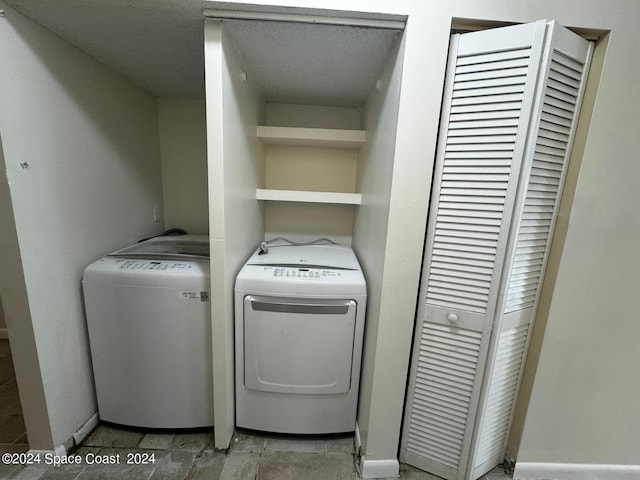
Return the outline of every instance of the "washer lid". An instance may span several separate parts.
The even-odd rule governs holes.
[[[247,262],[247,265],[276,266],[307,267],[333,268],[337,269],[354,270],[360,270],[360,266],[353,250],[349,247],[341,245],[304,245],[300,246],[288,245],[272,245],[268,247],[268,252],[261,255],[257,252],[253,254]]]
[[[209,238],[205,235],[183,235],[181,236],[165,236],[155,237],[140,243],[125,248],[109,254],[108,256],[115,257],[137,258],[186,259],[194,259],[209,260]]]

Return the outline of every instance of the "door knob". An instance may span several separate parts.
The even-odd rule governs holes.
[[[447,320],[450,322],[454,323],[458,321],[459,319],[458,315],[454,313],[449,313],[447,316]]]

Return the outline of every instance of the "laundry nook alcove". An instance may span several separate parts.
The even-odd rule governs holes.
[[[225,275],[212,285],[216,435],[216,444],[223,448],[228,443],[234,428],[233,352],[234,312],[232,293],[236,274],[261,242],[282,237],[294,242],[308,242],[323,237],[353,249],[367,279],[367,305],[379,305],[388,225],[403,53],[404,17],[360,14],[358,18],[344,18],[331,11],[315,17],[302,14],[216,10],[206,11],[205,35],[208,153],[210,183],[211,268]],[[350,378],[350,383],[361,385],[357,415],[365,415],[370,407],[377,318],[376,310],[364,324],[364,352],[362,356],[362,378]]]

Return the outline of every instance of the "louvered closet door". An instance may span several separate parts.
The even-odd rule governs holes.
[[[443,107],[421,288],[419,312],[400,456],[403,461],[448,479],[461,479],[465,474],[485,361],[497,302],[499,283],[526,139],[545,28],[543,22],[452,36],[445,96]]]
[[[497,320],[494,327],[494,343],[490,350],[484,389],[486,393],[481,398],[478,417],[478,430],[473,445],[473,466],[469,478],[478,478],[502,461],[522,372],[528,338],[542,282],[557,210],[591,56],[591,43],[553,22],[549,22],[547,30],[540,79],[538,84],[530,137],[523,162],[522,187],[514,213],[515,224],[507,253],[505,275],[501,282],[504,295],[500,295],[501,302],[497,306]]]

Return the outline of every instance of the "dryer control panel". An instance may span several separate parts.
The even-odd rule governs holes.
[[[319,279],[329,277],[340,277],[340,271],[328,269],[300,268],[278,267],[273,267],[273,277],[298,278]]]
[[[358,296],[366,296],[366,283],[358,262],[351,248],[337,245],[320,245],[298,246],[273,245],[268,254],[261,254],[258,250],[252,255],[241,269],[236,278],[235,291],[242,293],[272,295],[282,295],[288,297],[308,296],[312,298],[331,296],[338,298],[354,298]]]

